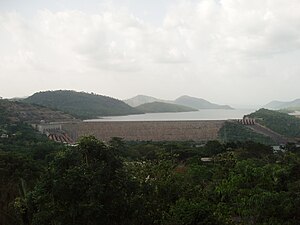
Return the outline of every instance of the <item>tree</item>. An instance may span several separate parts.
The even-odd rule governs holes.
[[[40,169],[38,165],[31,160],[25,157],[18,154],[3,152],[0,151],[0,207],[0,224],[20,224],[22,220],[18,220],[18,219],[14,210],[13,205],[15,198],[19,197],[23,197],[26,193],[25,187],[25,183],[28,188],[33,188],[34,184],[40,173]]]
[[[32,224],[46,225],[51,224],[71,224],[102,225],[126,224],[130,217],[130,212],[131,208],[129,207],[131,191],[129,190],[131,182],[124,171],[122,162],[113,149],[93,137],[84,137],[80,141],[77,149],[68,149],[58,152],[55,158],[46,172],[33,190],[27,204],[34,208]]]
[[[204,200],[197,200],[199,201],[191,200],[187,200],[183,198],[181,198],[171,207],[166,219],[164,222],[165,225],[219,225],[223,224],[221,222],[217,220],[213,214],[213,207],[211,204]]]

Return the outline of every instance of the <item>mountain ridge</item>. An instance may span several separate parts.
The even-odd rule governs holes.
[[[201,98],[192,97],[187,95],[183,95],[176,99],[175,98],[175,103],[186,106],[191,107],[198,109],[234,109],[228,105],[221,105],[213,103]]]
[[[126,103],[134,107],[147,103],[156,102],[160,102],[174,104],[185,106],[197,109],[234,109],[228,105],[221,105],[213,103],[201,98],[192,97],[187,95],[183,95],[174,100],[169,100],[159,99],[151,96],[143,95],[138,95],[130,99],[122,100]]]
[[[176,104],[160,102],[150,102],[152,103],[147,103],[140,105],[136,107],[139,111],[141,111],[145,113],[156,113],[173,112],[187,112],[198,111],[198,110],[193,108]]]
[[[279,110],[280,109],[285,109],[293,107],[300,107],[300,98],[299,98],[297,99],[296,99],[292,101],[279,101],[275,100],[270,102],[267,104],[263,106],[263,108]]]
[[[125,103],[133,107],[136,107],[143,104],[155,102],[158,102],[171,103],[172,101],[165,100],[156,98],[151,96],[143,95],[138,95],[131,98],[123,100]]]

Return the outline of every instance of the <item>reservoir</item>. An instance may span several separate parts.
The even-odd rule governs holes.
[[[200,109],[202,110],[191,112],[169,113],[149,113],[136,115],[120,116],[102,117],[98,119],[86,120],[84,121],[89,122],[114,121],[185,121],[194,120],[192,121],[199,120],[219,120],[238,119],[242,119],[244,115],[247,115],[251,113],[256,111],[256,109],[234,109],[230,110],[224,109]]]

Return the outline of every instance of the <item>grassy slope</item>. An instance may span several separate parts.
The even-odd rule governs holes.
[[[278,133],[287,137],[300,137],[300,119],[290,115],[276,111],[269,110],[265,109],[261,109],[249,115],[250,117],[255,118],[257,122],[265,126]]]
[[[112,116],[123,115],[136,114],[140,113],[137,109],[133,108],[121,101],[110,97],[100,95],[84,93],[85,92],[78,92],[72,91],[61,90],[57,91],[49,91],[36,93],[23,101],[27,102],[32,103],[48,107],[62,111],[83,119],[93,118],[97,118],[99,116]]]
[[[196,111],[198,110],[190,107],[174,104],[159,102],[153,102],[151,103],[146,103],[136,107],[136,109],[146,113],[153,113],[170,112],[185,112]]]

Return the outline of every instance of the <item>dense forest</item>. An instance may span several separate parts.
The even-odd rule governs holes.
[[[114,138],[109,142],[105,143],[91,136],[82,138],[76,146],[65,146],[48,141],[45,137],[37,133],[29,126],[19,123],[7,123],[5,112],[0,110],[1,132],[7,135],[0,139],[0,225],[51,225],[55,224],[110,225],[150,225],[159,224],[164,225],[255,224],[268,225],[284,224],[295,225],[300,223],[300,149],[292,144],[287,145],[283,152],[276,152],[269,146],[252,142],[235,142],[221,143],[217,141],[210,141],[205,144],[190,142],[125,142],[119,138]]]
[[[100,116],[116,116],[123,115],[136,114],[143,113],[136,109],[126,104],[122,101],[109,97],[95,94],[91,94],[83,92],[78,92],[66,90],[59,90],[57,91],[51,91],[39,92],[25,99],[24,102],[35,104],[47,107],[67,113],[81,119],[90,119],[97,118]]]

